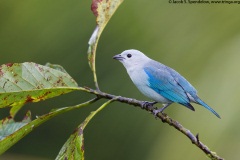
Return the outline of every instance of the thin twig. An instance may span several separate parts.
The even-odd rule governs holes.
[[[178,121],[174,120],[164,113],[159,113],[155,116],[160,119],[161,119],[163,123],[166,123],[175,128],[189,138],[192,143],[194,144],[206,154],[210,159],[215,160],[224,160],[223,158],[219,157],[216,153],[216,152],[211,151],[208,147],[199,140],[199,135],[195,136],[191,131],[181,125]],[[87,87],[83,88],[79,87],[79,89],[95,95],[99,98],[111,99],[115,99],[115,101],[117,101],[139,107],[147,111],[152,113],[153,117],[154,115],[154,107],[152,106],[143,107],[146,102],[144,101],[140,101],[135,99],[124,97],[114,95],[106,93],[96,90]]]

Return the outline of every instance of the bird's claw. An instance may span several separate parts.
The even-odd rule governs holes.
[[[154,104],[158,103],[156,102],[152,102],[144,101],[141,106],[142,109],[156,109],[156,107],[154,107]]]
[[[161,108],[159,109],[155,109],[153,110],[153,114],[155,117],[156,119],[158,114],[158,113],[162,113],[163,111],[163,109]]]
[[[157,118],[157,114],[160,113],[164,114],[163,113],[163,112],[170,104],[171,103],[167,104],[164,104],[162,108],[158,109],[154,109],[153,112],[153,113],[155,117],[156,118]]]

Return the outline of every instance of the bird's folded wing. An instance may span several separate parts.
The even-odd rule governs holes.
[[[156,92],[165,98],[173,102],[179,103],[187,107],[192,110],[194,110],[194,108],[190,105],[190,101],[185,90],[184,89],[175,79],[169,71],[165,66],[156,67],[146,66],[148,67],[144,67],[144,70],[148,76],[148,83],[149,87],[153,89]]]
[[[178,84],[188,93],[195,98],[194,96],[197,95],[197,92],[195,88],[182,76],[176,71],[171,68],[170,68],[166,66],[166,68]]]

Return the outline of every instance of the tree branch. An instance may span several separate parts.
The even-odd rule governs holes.
[[[187,137],[188,137],[193,144],[194,144],[206,154],[210,159],[215,160],[224,160],[223,158],[219,157],[216,153],[216,152],[211,151],[208,147],[199,140],[199,135],[197,134],[196,136],[189,130],[181,125],[178,121],[174,120],[164,113],[158,113],[155,117],[161,119],[163,123],[166,123],[173,127],[182,133]],[[154,107],[151,105],[145,106],[146,102],[144,101],[140,101],[135,99],[119,96],[114,95],[106,93],[96,90],[86,87],[83,88],[79,87],[79,90],[82,90],[95,95],[99,98],[112,99],[113,99],[116,101],[117,101],[135,106],[145,110],[151,113],[152,113],[153,116],[155,116],[153,110],[154,112]]]

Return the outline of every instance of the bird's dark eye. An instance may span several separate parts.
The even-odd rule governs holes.
[[[133,56],[131,54],[127,54],[127,57],[130,58]]]

